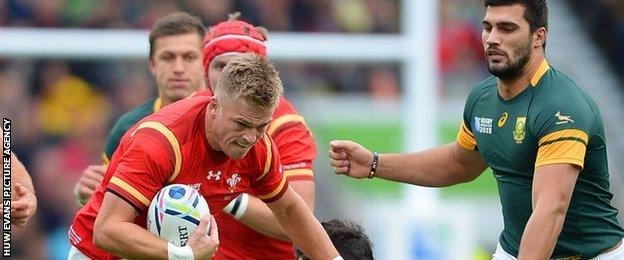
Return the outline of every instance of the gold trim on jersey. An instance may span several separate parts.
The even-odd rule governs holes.
[[[463,147],[470,150],[474,150],[476,147],[477,143],[476,139],[474,135],[466,126],[463,119],[459,130],[457,136],[456,141]]]
[[[553,164],[570,164],[578,166],[582,169],[584,168],[584,160],[579,160],[571,158],[566,158],[568,159],[559,159],[541,160],[537,161],[536,159],[535,168],[546,165]]]
[[[263,173],[260,177],[256,179],[256,181],[259,180],[266,175],[269,171],[271,167],[272,159],[272,147],[271,142],[268,137],[267,134],[263,134],[262,139],[265,144],[265,145],[267,148],[267,157],[264,168]]]
[[[161,109],[161,107],[162,101],[160,97],[156,99],[153,106],[153,112],[155,112]]]
[[[271,136],[283,125],[287,123],[294,122],[299,122],[306,126],[307,128],[307,126],[303,117],[303,116],[295,114],[287,114],[274,119],[267,129],[267,134]]]
[[[279,184],[278,187],[271,192],[265,195],[259,195],[258,198],[262,199],[260,200],[265,200],[270,199],[277,195],[283,188],[286,183],[286,178],[284,175],[281,179]]]
[[[118,186],[133,196],[147,207],[150,203],[150,200],[149,200],[135,188],[123,180],[115,176],[113,176],[110,181],[110,183],[112,183]]]
[[[103,152],[102,154],[102,158],[104,165],[108,165],[110,164],[110,160],[106,154],[106,153]]]
[[[180,146],[178,141],[173,132],[166,127],[162,123],[153,121],[148,121],[142,123],[136,128],[132,134],[133,136],[139,129],[146,128],[151,128],[161,133],[170,143],[174,152],[175,158],[175,165],[173,175],[168,179],[168,183],[174,180],[180,172],[181,168],[182,159]]]
[[[550,67],[546,59],[544,59],[535,73],[532,77],[530,83],[534,88],[539,82],[542,77],[543,77]]]
[[[556,131],[547,135],[543,137],[539,141],[539,145],[537,146],[542,146],[547,145],[553,142],[569,140],[576,140],[587,146],[588,141],[588,134],[582,130],[576,129],[565,129],[563,130]]]
[[[298,176],[313,176],[313,171],[310,169],[295,169],[291,170],[285,170],[283,173],[285,177]]]
[[[535,164],[535,168],[547,164],[563,163],[567,163],[583,167],[586,148],[588,138],[586,133],[577,129],[567,129],[555,132],[545,136],[539,142],[539,147]]]

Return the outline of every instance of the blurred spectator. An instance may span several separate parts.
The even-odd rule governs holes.
[[[40,27],[58,27],[62,26],[62,11],[65,4],[67,0],[33,0],[28,2],[31,9],[35,26]]]
[[[441,0],[440,5],[439,42],[438,49],[440,73],[442,88],[439,90],[443,97],[451,98],[456,97],[464,97],[471,85],[465,82],[478,82],[486,73],[484,63],[484,54],[481,42],[481,25],[480,21],[482,17],[476,17],[464,10],[477,10],[482,13],[482,1],[450,0]]]
[[[398,99],[399,95],[399,83],[397,77],[392,67],[389,66],[371,70],[369,81],[371,95],[375,100],[394,100]]]
[[[458,13],[465,6],[460,6],[455,2],[447,0],[442,0],[440,7],[439,52],[441,73],[443,77],[448,73],[457,70],[473,70],[476,68],[482,67],[482,63],[484,59],[483,49],[480,37],[481,32],[479,27],[474,26],[469,20],[463,19]]]
[[[368,11],[366,8],[365,3],[359,0],[337,0],[333,2],[333,10],[335,15],[335,19],[339,27],[348,32],[369,32],[373,30],[374,24],[374,17]]]
[[[201,0],[184,0],[185,4],[185,9],[190,13],[201,18],[205,25],[209,25],[216,24],[224,19],[222,15],[234,12],[233,11],[233,1],[229,0],[213,0],[209,1]]]
[[[99,93],[93,89],[91,85],[82,79],[76,76],[71,74],[68,64],[61,62],[47,62],[43,67],[41,71],[42,96],[38,106],[37,116],[42,127],[42,133],[52,140],[69,136],[89,128],[93,121],[105,121],[108,117],[108,111],[109,105],[107,99]],[[93,120],[102,118],[105,120]]]
[[[40,138],[40,132],[36,120],[33,116],[35,111],[33,107],[34,99],[30,94],[27,84],[27,78],[29,67],[23,63],[13,62],[7,62],[5,66],[0,66],[0,114],[11,119],[13,131],[12,138],[13,150],[20,155],[20,160],[29,168],[31,155],[38,145],[38,141]]]

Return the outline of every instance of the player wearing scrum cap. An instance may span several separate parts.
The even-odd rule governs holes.
[[[215,217],[219,226],[228,230],[220,233],[220,247],[214,259],[225,258],[248,259],[295,259],[295,254],[293,245],[267,206],[259,199],[252,195],[244,194],[234,199],[224,210],[230,214],[220,214]],[[286,98],[282,97],[267,129],[267,133],[275,142],[279,151],[284,169],[284,174],[291,186],[304,200],[312,212],[314,208],[314,191],[315,187],[313,175],[312,163],[317,154],[315,141],[303,118]],[[221,22],[209,29],[204,40],[204,65],[208,81],[207,86],[210,91],[216,85],[221,76],[221,71],[229,61],[246,53],[251,52],[267,56],[267,30],[261,27],[256,27],[246,22],[238,20],[239,13],[231,14],[228,21]]]

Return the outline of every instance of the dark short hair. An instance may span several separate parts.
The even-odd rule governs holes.
[[[532,33],[536,31],[540,27],[548,28],[548,9],[547,5],[546,0],[484,0],[484,7],[493,6],[505,6],[517,4],[520,4],[526,7],[523,16],[525,20],[527,20],[530,25],[530,32]]]
[[[369,238],[365,233],[364,229],[358,224],[353,221],[333,219],[321,223],[340,255],[346,260],[373,260],[373,247]],[[298,248],[297,251],[297,255],[299,259],[310,259],[304,255]]]
[[[206,30],[201,20],[197,17],[191,15],[185,12],[174,12],[157,20],[149,36],[149,58],[151,59],[154,52],[155,41],[159,38],[167,36],[172,36],[190,33],[197,33],[201,42],[203,40]]]

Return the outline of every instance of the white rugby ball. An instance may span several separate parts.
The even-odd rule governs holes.
[[[201,217],[210,212],[207,202],[197,190],[187,185],[181,184],[172,184],[165,187],[158,192],[149,205],[147,217],[147,229],[152,233],[172,243],[177,246],[185,246],[190,236],[195,230],[199,224]]]

